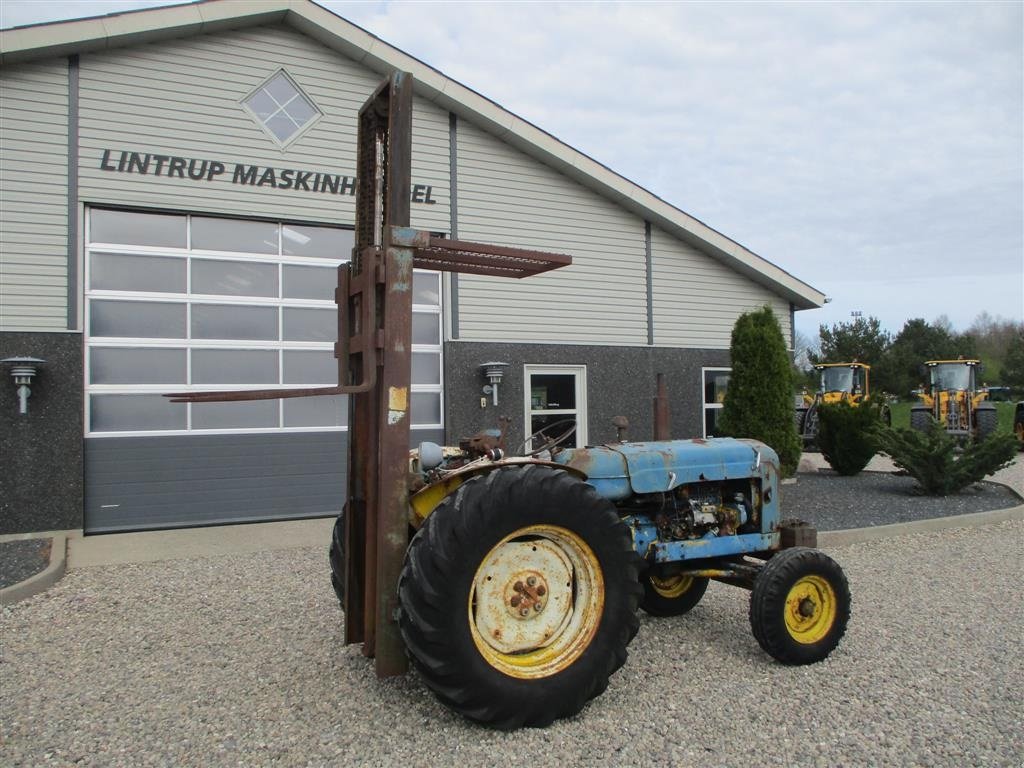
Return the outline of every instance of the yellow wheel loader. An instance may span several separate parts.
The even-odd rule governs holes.
[[[912,407],[910,425],[912,429],[926,431],[934,420],[942,424],[948,434],[959,440],[982,439],[995,432],[998,420],[997,412],[993,403],[987,401],[988,392],[977,387],[977,375],[980,369],[980,360],[960,358],[956,360],[932,360],[924,363],[923,372],[926,376],[925,386],[918,395],[920,402]]]
[[[845,401],[854,406],[858,406],[870,397],[869,382],[871,366],[856,361],[839,363],[827,363],[816,365],[815,369],[819,375],[819,388],[814,394],[804,393],[797,398],[795,414],[795,424],[805,446],[813,445],[817,437],[818,425],[818,410],[821,404],[830,405]],[[887,426],[891,424],[891,412],[887,405],[882,405],[881,416]]]

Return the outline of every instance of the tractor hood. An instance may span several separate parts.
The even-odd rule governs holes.
[[[587,474],[587,481],[605,497],[614,500],[626,499],[635,494],[664,493],[682,485],[698,482],[777,475],[779,466],[776,452],[768,446],[755,440],[718,438],[708,439],[623,443],[559,451],[552,460]]]

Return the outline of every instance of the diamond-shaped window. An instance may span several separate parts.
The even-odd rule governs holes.
[[[243,105],[250,114],[277,142],[283,146],[291,142],[322,115],[309,97],[305,95],[284,70],[279,70],[258,87],[243,101]]]

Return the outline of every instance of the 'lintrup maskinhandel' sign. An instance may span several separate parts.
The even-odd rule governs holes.
[[[240,163],[227,164],[214,160],[197,159],[163,154],[120,151],[104,149],[100,161],[99,168],[105,171],[185,179],[200,182],[227,181],[231,183],[262,188],[354,196],[356,189],[356,177],[317,171],[286,169]],[[413,184],[411,194],[411,202],[432,205],[438,202],[432,198],[432,185]]]

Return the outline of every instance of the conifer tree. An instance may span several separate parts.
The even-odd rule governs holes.
[[[745,313],[738,319],[732,332],[730,351],[732,370],[720,420],[718,424],[723,434],[735,437],[754,438],[767,444],[779,454],[783,476],[792,476],[800,459],[801,444],[795,428],[793,395],[790,372],[791,363],[779,322],[770,307],[766,306],[759,310]]]

